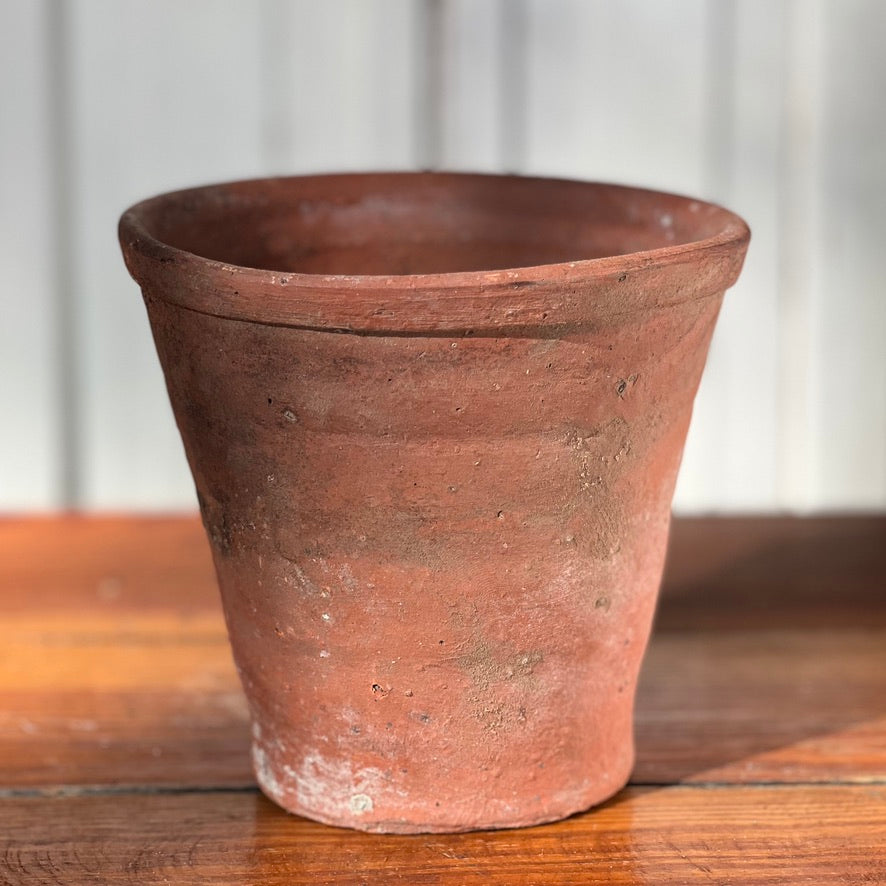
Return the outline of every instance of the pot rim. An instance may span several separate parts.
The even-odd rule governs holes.
[[[566,178],[459,172],[350,172],[245,179],[167,192],[133,204],[120,217],[118,234],[126,265],[146,294],[197,312],[235,320],[341,332],[390,333],[468,333],[582,324],[608,316],[720,294],[738,278],[750,237],[748,225],[738,215],[714,203],[654,189]],[[698,216],[700,227],[718,223],[712,235],[656,248],[610,256],[497,269],[408,274],[323,274],[269,270],[208,258],[169,244],[150,231],[157,215],[172,209],[198,209],[237,191],[303,183],[315,185],[361,179],[388,186],[409,179],[417,184],[478,181],[521,182],[528,186],[595,189],[624,201],[638,195]]]

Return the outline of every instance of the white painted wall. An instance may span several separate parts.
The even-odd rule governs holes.
[[[873,0],[307,0],[0,0],[0,511],[58,508],[166,509],[193,508],[194,497],[137,290],[124,271],[115,239],[116,218],[129,202],[169,188],[244,176],[337,169],[432,167],[516,171],[615,180],[679,191],[723,202],[747,217],[755,234],[743,278],[727,298],[696,409],[675,505],[680,511],[869,508],[886,507],[886,300],[881,255],[886,247],[886,4]]]

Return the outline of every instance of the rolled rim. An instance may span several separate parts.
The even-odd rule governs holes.
[[[332,174],[250,179],[167,192],[134,204],[121,215],[118,233],[127,268],[146,294],[203,314],[260,323],[347,332],[472,332],[593,322],[595,318],[722,293],[737,280],[750,237],[749,227],[738,215],[716,204],[666,192],[615,184],[554,178],[450,172],[385,172]],[[707,233],[697,239],[627,253],[550,263],[480,270],[395,274],[328,274],[263,269],[202,256],[169,243],[156,231],[169,211],[198,213],[231,195],[308,185],[313,189],[358,183],[363,180],[381,189],[431,182],[437,185],[479,183],[538,187],[590,189],[625,203],[639,197],[699,218],[698,229]]]

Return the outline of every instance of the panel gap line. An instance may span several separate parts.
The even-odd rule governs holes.
[[[73,74],[72,68],[70,6],[63,0],[53,0],[48,7],[46,34],[49,63],[50,190],[52,203],[53,287],[55,318],[53,332],[56,357],[55,407],[58,415],[57,467],[59,479],[59,503],[63,509],[73,509],[81,505],[83,492],[81,431],[82,411],[79,331],[75,278],[76,272],[72,240],[75,228],[74,216],[72,88]]]

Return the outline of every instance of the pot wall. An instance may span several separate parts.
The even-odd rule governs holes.
[[[213,552],[234,654],[253,717],[253,765],[262,790],[288,810],[334,824],[388,832],[448,831],[523,825],[558,819],[608,798],[627,781],[633,761],[632,702],[662,570],[673,489],[692,406],[723,292],[737,277],[749,235],[742,221],[724,210],[687,199],[620,187],[508,177],[423,174],[331,176],[238,183],[159,197],[133,208],[121,219],[121,241],[129,269],[140,282]],[[496,257],[518,262],[524,256],[555,264],[484,271]]]
[[[691,408],[720,299],[712,296],[657,310],[619,315],[595,328],[564,330],[553,336],[396,336],[343,334],[246,323],[193,313],[148,296],[151,319],[215,557],[236,661],[255,721],[254,762],[262,786],[281,806],[320,820],[369,829],[412,831],[517,825],[557,818],[601,800],[625,783],[632,764],[631,709],[663,563],[672,492]]]

